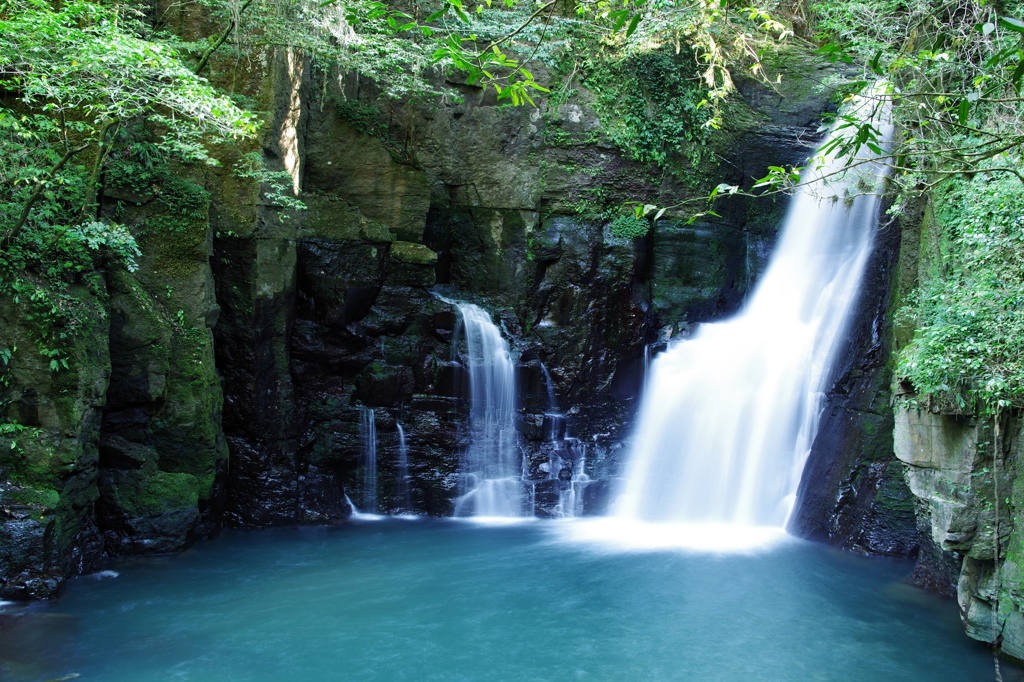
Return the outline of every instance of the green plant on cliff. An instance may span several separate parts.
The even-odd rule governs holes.
[[[123,123],[142,117],[162,130],[157,142],[162,149],[184,160],[216,163],[204,144],[211,139],[234,139],[255,133],[256,117],[236,107],[230,98],[216,91],[181,60],[168,46],[138,37],[135,11],[126,5],[107,6],[81,0],[54,6],[40,0],[5,0],[0,6],[0,73],[6,90],[14,95],[12,106],[0,110],[6,117],[17,119],[30,112],[43,114],[49,121],[45,127],[37,116],[30,132],[52,151],[53,163],[31,173],[22,173],[11,186],[7,186],[0,201],[8,205],[0,232],[0,248],[14,244],[24,228],[41,223],[75,224],[91,217],[99,171],[109,151],[110,137]],[[92,156],[79,206],[68,207],[63,215],[47,210],[42,215],[32,209],[56,186],[82,180],[82,168],[64,172],[70,162],[87,153]],[[11,211],[10,203],[21,209]]]
[[[900,314],[917,327],[912,341],[900,354],[897,373],[911,382],[919,400],[926,399],[941,408],[963,413],[990,414],[1024,407],[1024,188],[1014,177],[982,175],[972,180],[956,179],[936,193],[936,220],[944,229],[937,266]]]
[[[631,239],[639,238],[647,234],[651,226],[650,222],[644,219],[639,219],[632,215],[619,216],[610,223],[609,228],[615,236]]]
[[[706,115],[700,108],[707,91],[698,82],[696,63],[691,50],[679,55],[671,47],[618,57],[594,53],[582,66],[583,82],[596,96],[594,103],[609,137],[637,161],[664,164],[672,154],[684,158],[695,167],[705,163],[709,154]]]

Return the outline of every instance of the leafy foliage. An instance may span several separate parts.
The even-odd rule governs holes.
[[[917,324],[913,341],[901,352],[897,372],[911,382],[917,392],[942,408],[962,412],[993,413],[1000,409],[1024,407],[1024,189],[1013,177],[980,175],[974,181],[957,180],[941,191],[936,209],[941,223],[945,227],[944,254],[941,264],[899,313],[906,320]]]
[[[56,9],[38,0],[10,1],[0,14],[0,70],[7,89],[15,91],[23,104],[54,116],[72,116],[82,123],[67,132],[95,136],[106,119],[125,121],[145,114],[166,127],[160,143],[188,160],[213,161],[198,140],[208,134],[236,139],[256,132],[255,116],[238,108],[227,95],[221,94],[184,64],[175,52],[165,45],[140,38],[124,29],[126,6],[109,7],[83,0],[69,2]]]
[[[650,229],[651,225],[649,221],[638,218],[632,215],[626,215],[615,218],[608,227],[615,236],[631,239],[635,239],[646,235]]]
[[[818,51],[829,60],[864,63],[864,78],[843,85],[846,92],[864,94],[872,80],[885,79],[890,86],[873,94],[881,106],[891,106],[899,132],[888,161],[902,187],[933,185],[947,176],[979,170],[1009,172],[1024,181],[1019,172],[1024,133],[1020,92],[1024,77],[1024,23],[1007,13],[1021,11],[1019,4],[987,5],[965,0],[946,2],[928,0],[894,3],[887,0],[862,0],[852,3],[814,5],[819,17],[820,37],[828,42]],[[849,117],[841,117],[844,138],[836,142],[841,154],[856,162],[856,150],[861,144],[880,145],[879,132]]]
[[[86,194],[87,172],[83,166],[70,166],[51,180],[43,194],[45,199],[31,215],[31,230],[26,231],[0,255],[0,288],[21,270],[32,270],[49,277],[65,280],[93,267],[93,257],[102,252],[132,269],[138,252],[134,240],[123,226],[93,220],[76,222],[75,218],[81,201]],[[52,142],[60,135],[59,124],[41,114],[16,115],[9,110],[0,109],[0,224],[10,225],[18,218],[34,182],[45,175],[60,156],[60,148]]]
[[[692,53],[677,56],[669,47],[609,60],[606,55],[594,55],[584,66],[584,84],[596,94],[595,105],[610,138],[637,161],[664,164],[671,154],[679,156],[696,165],[702,164],[707,151],[708,132],[699,106],[706,93],[697,82]]]

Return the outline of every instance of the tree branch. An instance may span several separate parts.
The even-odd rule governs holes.
[[[64,166],[74,156],[89,147],[89,142],[78,147],[68,150],[54,166],[47,172],[45,177],[38,181],[32,194],[27,201],[23,208],[18,221],[0,242],[0,249],[6,249],[17,237],[26,222],[32,207],[41,195],[47,184]]]
[[[86,199],[83,203],[75,222],[80,224],[85,218],[86,214],[90,207],[95,205],[100,171],[110,149],[107,140],[108,132],[112,127],[116,130],[120,123],[117,119],[109,119],[102,127],[99,133],[99,144],[88,182],[88,191]]]
[[[199,76],[208,64],[210,58],[216,50],[220,48],[236,28],[236,21],[232,19],[213,45],[208,48],[202,56],[199,63],[194,73]],[[253,0],[247,0],[241,7],[238,12],[239,17],[252,4]]]
[[[551,0],[539,8],[524,21],[518,28],[502,37],[493,41],[484,48],[478,55],[476,59],[479,61],[488,51],[510,40],[527,28],[538,16],[556,4],[557,0]]]

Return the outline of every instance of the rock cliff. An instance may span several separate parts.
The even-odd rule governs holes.
[[[286,210],[268,201],[260,185],[222,169],[181,169],[141,184],[110,176],[103,189],[104,210],[130,226],[146,253],[137,272],[99,271],[73,295],[84,328],[62,338],[69,367],[52,371],[32,319],[10,301],[0,307],[0,342],[20,352],[4,374],[1,403],[9,424],[0,436],[4,522],[0,525],[0,597],[30,598],[54,596],[68,577],[91,569],[102,556],[175,551],[227,524],[245,526],[343,522],[363,498],[361,415],[372,408],[378,436],[377,507],[437,515],[451,514],[459,449],[465,446],[466,378],[454,340],[458,315],[431,292],[476,302],[493,313],[513,347],[520,391],[519,428],[539,516],[557,515],[558,492],[582,472],[592,481],[581,501],[583,513],[601,513],[619,466],[648,357],[666,341],[736,309],[765,264],[786,202],[740,200],[724,203],[720,216],[691,224],[671,213],[639,240],[616,236],[609,227],[609,209],[634,200],[669,205],[704,194],[719,181],[747,185],[769,165],[801,162],[812,148],[823,113],[831,107],[827,91],[811,87],[827,74],[797,54],[793,75],[776,90],[741,78],[728,129],[707,139],[701,166],[683,155],[659,165],[637,161],[608,132],[614,123],[584,82],[574,83],[572,96],[527,109],[503,106],[489,93],[456,80],[438,83],[453,94],[433,101],[394,101],[358,75],[321,68],[299,53],[280,48],[250,62],[221,61],[210,72],[267,111],[263,138],[240,150],[220,150],[226,162],[253,152],[287,176],[306,210]],[[827,436],[820,440],[807,481],[801,531],[872,552],[907,555],[917,548],[906,491],[888,437],[885,317],[894,239],[883,238],[849,355],[828,407]],[[396,485],[400,423],[406,436],[412,510],[406,510]],[[658,57],[659,69],[693,69],[669,51]]]

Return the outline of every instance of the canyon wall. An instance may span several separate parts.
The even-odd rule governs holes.
[[[83,327],[52,335],[12,300],[0,307],[0,348],[18,350],[3,372],[2,401],[8,423],[0,434],[3,522],[0,526],[0,598],[53,597],[68,577],[95,569],[102,557],[177,551],[227,525],[258,526],[343,522],[364,499],[360,418],[372,408],[378,435],[378,508],[436,515],[451,514],[459,452],[466,444],[466,374],[456,342],[457,313],[431,292],[476,303],[493,313],[514,351],[520,400],[518,424],[537,516],[558,516],[559,491],[582,472],[591,480],[579,502],[582,513],[602,513],[625,450],[647,358],[700,323],[735,312],[763,268],[785,209],[785,199],[723,201],[714,215],[688,223],[689,210],[670,212],[643,238],[616,236],[607,209],[633,200],[668,206],[701,196],[719,182],[749,186],[770,165],[801,162],[813,148],[822,114],[832,107],[827,89],[818,87],[830,73],[805,54],[790,55],[791,76],[774,88],[740,77],[727,128],[707,138],[700,163],[679,154],[660,165],[636,161],[609,137],[610,122],[583,83],[562,101],[538,100],[538,108],[503,106],[490,91],[438,77],[451,96],[427,101],[387,99],[375,84],[352,73],[323,70],[295,51],[280,49],[248,62],[222,61],[211,71],[267,112],[262,138],[223,154],[221,168],[181,168],[157,181],[132,182],[130,174],[109,175],[102,192],[104,211],[131,227],[145,253],[136,272],[113,268],[88,274],[68,299]],[[908,557],[920,545],[909,495],[889,435],[886,322],[898,234],[892,229],[881,234],[871,275],[804,482],[798,532],[868,552]],[[288,177],[305,210],[286,209],[267,200],[266,187],[231,172],[232,162],[252,152]],[[412,510],[404,509],[396,485],[400,423],[407,437]],[[693,69],[670,49],[658,57],[662,69]],[[68,363],[52,370],[48,353],[57,349]]]

